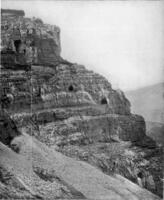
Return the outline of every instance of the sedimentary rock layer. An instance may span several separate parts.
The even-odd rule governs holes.
[[[155,148],[151,153],[156,152],[156,146],[152,140],[146,136],[144,119],[140,116],[132,114],[130,110],[130,103],[122,91],[113,89],[110,83],[106,78],[90,70],[87,70],[84,66],[69,62],[61,58],[60,29],[56,26],[44,24],[42,20],[37,18],[26,18],[23,11],[7,10],[2,10],[1,36],[2,36],[1,54],[0,79],[0,141],[1,155],[0,164],[0,189],[3,199],[8,194],[7,198],[23,198],[21,197],[36,199],[72,198],[107,199],[158,199],[155,195],[137,186],[120,176],[113,177],[108,171],[98,165],[104,166],[104,162],[107,163],[107,169],[113,168],[111,163],[113,163],[120,158],[119,155],[123,155],[127,158],[128,147],[124,148],[123,154],[117,154],[115,149],[112,160],[110,160],[107,148],[105,153],[106,159],[96,150],[100,143],[103,150],[108,146],[117,146],[118,151],[125,142],[137,148],[139,145],[148,149]],[[138,179],[138,173],[131,173],[127,176],[127,169],[124,174],[119,170],[118,172],[136,183]],[[152,168],[149,173],[157,186],[161,181],[161,177],[158,176],[161,172],[151,175]],[[82,159],[91,164],[96,166],[108,175],[106,175],[94,167],[84,162],[77,162],[74,159]],[[121,161],[117,169],[124,169],[128,166],[127,162]],[[161,195],[161,191],[147,187],[151,191]],[[55,149],[74,158],[69,158],[53,150]],[[80,156],[79,151],[84,151],[89,156]],[[135,168],[141,173],[141,167],[140,165]],[[10,179],[5,179],[7,173]],[[31,178],[27,177],[31,171]],[[36,136],[32,139],[29,135]],[[84,150],[89,147],[89,151]],[[151,166],[155,163],[152,161]],[[129,152],[133,155],[134,152]]]

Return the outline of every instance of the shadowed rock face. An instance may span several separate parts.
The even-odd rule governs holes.
[[[20,133],[17,128],[13,120],[12,121],[10,117],[4,110],[0,109],[0,141],[5,144],[8,145],[10,145],[10,143],[13,139],[15,137],[20,135]]]
[[[2,11],[2,47],[1,52],[2,58],[1,62],[0,85],[0,100],[2,108],[0,114],[0,141],[6,145],[10,145],[13,156],[13,150],[21,155],[23,147],[31,148],[23,136],[17,137],[22,132],[36,137],[41,143],[35,140],[39,148],[43,147],[48,153],[41,151],[41,155],[37,158],[38,152],[34,155],[34,162],[37,157],[36,165],[32,166],[33,175],[36,179],[36,190],[34,191],[26,185],[26,179],[16,180],[17,184],[22,184],[28,198],[39,198],[37,191],[41,191],[43,187],[48,183],[58,191],[62,198],[83,198],[87,194],[88,198],[95,198],[99,199],[102,194],[105,198],[110,195],[116,199],[126,199],[126,195],[122,195],[124,190],[128,197],[129,193],[122,187],[122,193],[116,194],[111,187],[110,193],[102,181],[102,186],[97,185],[89,189],[80,190],[88,178],[83,179],[83,185],[73,180],[73,170],[69,176],[59,170],[62,165],[61,161],[57,172],[62,174],[62,179],[55,177],[54,173],[47,172],[48,164],[42,169],[38,169],[40,156],[48,155],[53,148],[70,157],[85,161],[97,167],[105,173],[109,175],[114,172],[122,175],[136,183],[137,175],[141,169],[142,162],[135,166],[136,171],[131,171],[134,166],[129,166],[129,153],[130,151],[130,160],[134,165],[140,157],[144,163],[143,147],[150,150],[150,154],[157,151],[156,144],[145,135],[145,122],[142,116],[130,114],[130,103],[122,91],[113,89],[110,83],[102,76],[86,69],[84,66],[71,63],[60,57],[61,46],[60,45],[60,31],[58,27],[45,24],[39,19],[34,19],[25,18],[22,12],[10,11]],[[153,178],[157,178],[157,187],[161,182],[161,168]],[[75,172],[80,176],[78,170],[85,172],[75,161]],[[154,199],[157,197],[152,196],[148,193],[141,193],[145,195],[145,199]],[[151,191],[157,194],[161,195],[161,187],[159,191],[146,187]],[[25,160],[30,158],[31,153],[26,149]],[[66,156],[60,157],[65,162],[72,162]],[[40,197],[48,198],[48,190],[44,189],[45,194]],[[126,179],[119,178],[118,184],[122,184]],[[126,142],[134,148],[132,152],[129,146],[124,145]],[[22,192],[18,189],[17,192],[21,199]],[[129,196],[135,199],[140,199],[140,196]],[[54,155],[50,154],[49,160],[54,159]],[[142,152],[137,158],[133,154],[139,154],[138,151]],[[98,188],[98,192],[94,194],[94,188]],[[57,198],[53,192],[51,198]],[[42,186],[37,190],[37,183]],[[66,192],[61,192],[63,185]],[[113,182],[107,178],[109,185]],[[1,188],[4,195],[4,184]],[[92,173],[94,181],[96,173]],[[12,184],[9,184],[7,188],[9,192],[9,189]],[[99,151],[99,145],[104,152]],[[91,169],[87,167],[87,171],[86,175]],[[50,147],[50,150],[46,147],[42,143]],[[107,152],[111,150],[112,156]],[[70,179],[72,184],[68,186]],[[69,172],[71,167],[65,171]],[[120,154],[116,153],[121,149]],[[6,168],[3,166],[3,173]],[[135,187],[134,184],[128,187]],[[57,166],[53,166],[55,171]],[[153,171],[153,167],[148,171]],[[15,159],[22,159],[17,157],[17,155]],[[48,161],[50,165],[53,163]],[[13,192],[11,189],[11,196]]]

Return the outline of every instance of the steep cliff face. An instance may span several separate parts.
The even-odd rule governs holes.
[[[0,127],[4,130],[0,132],[0,141],[19,152],[19,142],[14,144],[12,139],[17,136],[22,132],[31,135],[52,148],[62,152],[68,156],[85,161],[100,168],[104,172],[111,175],[112,170],[104,170],[104,162],[106,169],[110,169],[114,166],[118,169],[116,173],[123,175],[136,183],[139,178],[137,174],[141,171],[140,164],[136,166],[136,170],[132,171],[133,166],[130,167],[131,173],[121,169],[126,169],[129,161],[123,162],[124,158],[127,158],[126,151],[129,151],[129,146],[123,145],[127,143],[133,147],[140,148],[138,151],[142,151],[142,147],[155,150],[156,146],[154,142],[145,135],[145,120],[140,116],[131,114],[130,109],[130,103],[122,91],[113,89],[110,83],[102,76],[86,69],[84,66],[71,63],[60,57],[61,46],[60,45],[60,31],[58,27],[45,24],[39,19],[34,18],[30,19],[24,17],[23,11],[2,10],[2,39],[1,54],[2,58],[1,62],[0,85],[0,98],[2,110],[5,110],[7,116],[9,116],[9,125],[12,121],[15,126],[6,131],[5,125],[2,121],[6,119],[5,115],[0,116]],[[154,185],[161,185],[161,170],[157,174],[153,176]],[[119,168],[114,164],[119,157],[117,151],[121,148]],[[161,195],[161,190],[153,189],[146,187],[151,191]],[[114,150],[112,160],[110,154],[106,153],[114,146]],[[103,156],[99,150],[99,145],[104,149]],[[134,162],[134,156],[129,159]],[[73,198],[72,194],[65,196]],[[142,162],[145,155],[141,155]],[[105,148],[109,145],[109,149]]]
[[[2,81],[1,82],[3,88],[7,93],[9,95],[13,96],[13,100],[8,108],[11,112],[16,110],[21,105],[23,109],[31,109],[36,110],[43,109],[60,107],[92,105],[99,105],[106,106],[107,113],[125,114],[126,115],[130,114],[130,105],[128,100],[127,100],[122,92],[113,90],[109,82],[101,76],[85,69],[83,66],[68,64],[60,64],[52,68],[41,66],[32,66],[30,71],[26,72],[22,70],[17,71],[9,70],[2,70],[1,77]]]

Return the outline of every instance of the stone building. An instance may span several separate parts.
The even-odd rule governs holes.
[[[24,11],[8,10],[2,10],[2,14],[1,35],[2,39],[1,44],[1,63],[6,66],[16,65],[20,67],[25,67],[34,64],[43,64],[50,65],[60,59],[60,30],[57,26],[53,26],[45,24],[43,24],[41,20],[35,18],[29,19],[31,18],[24,18]]]

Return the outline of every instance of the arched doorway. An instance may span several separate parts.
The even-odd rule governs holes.
[[[105,97],[101,99],[101,104],[104,104],[102,105],[107,104],[108,104],[108,102],[106,98]]]
[[[20,48],[21,42],[21,40],[15,40],[14,43],[15,49],[18,54]]]
[[[74,88],[71,84],[68,88],[69,91],[72,92],[74,91]]]

